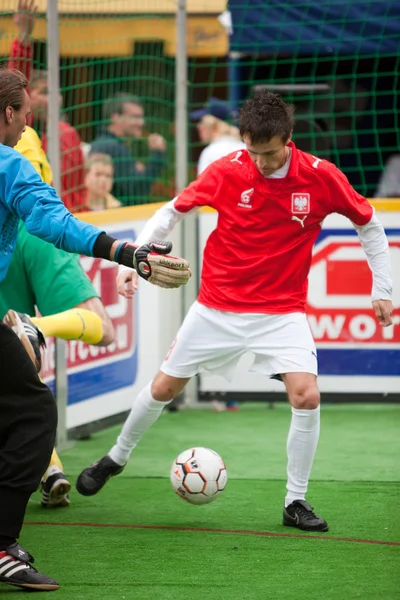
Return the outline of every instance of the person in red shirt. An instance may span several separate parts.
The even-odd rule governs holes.
[[[29,124],[39,133],[44,151],[47,152],[47,143],[48,90],[47,71],[32,71],[32,50],[31,35],[35,24],[34,0],[29,1],[19,0],[18,9],[14,16],[14,21],[18,29],[18,36],[13,42],[7,68],[20,70],[29,81],[29,91],[31,103],[32,120]],[[60,150],[61,197],[66,207],[73,213],[89,210],[84,182],[85,176],[84,156],[81,147],[81,139],[75,128],[65,121],[59,121]],[[62,98],[60,94],[60,107],[62,103]]]
[[[315,514],[305,497],[319,436],[320,418],[316,347],[304,312],[312,250],[325,216],[338,212],[353,221],[373,274],[372,304],[380,324],[385,327],[392,323],[392,286],[388,242],[383,228],[368,201],[353,189],[343,174],[332,164],[297,149],[291,141],[294,107],[284,103],[280,96],[267,92],[246,101],[240,113],[240,128],[246,147],[216,161],[172,201],[163,207],[148,221],[136,242],[141,244],[150,238],[163,239],[185,215],[201,206],[209,206],[218,211],[218,225],[209,237],[204,251],[201,283],[198,298],[189,311],[156,377],[138,395],[115,445],[105,457],[81,473],[76,484],[78,491],[85,495],[96,494],[111,476],[120,473],[143,434],[159,416],[166,405],[181,392],[190,378],[201,371],[215,372],[230,380],[242,355],[247,352],[255,354],[251,371],[283,380],[292,409],[292,416],[287,445],[287,491],[283,512],[283,525],[311,531],[329,531],[327,522]],[[118,291],[129,298],[134,292],[135,279],[129,269],[118,275]]]

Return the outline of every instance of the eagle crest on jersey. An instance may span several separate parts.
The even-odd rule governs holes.
[[[306,193],[292,193],[292,213],[297,214],[308,214],[310,211],[310,194]]]
[[[303,197],[298,197],[300,198],[296,198],[294,202],[296,208],[300,211],[304,211],[307,205],[307,199]]]

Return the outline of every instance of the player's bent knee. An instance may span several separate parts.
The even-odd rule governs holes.
[[[320,392],[316,386],[311,386],[298,390],[292,393],[289,399],[292,406],[297,409],[304,410],[312,410],[318,408],[320,401]]]
[[[160,371],[156,376],[152,383],[151,388],[151,393],[153,398],[161,402],[168,402],[174,399],[182,390],[187,383],[188,379],[181,379],[170,376]]]

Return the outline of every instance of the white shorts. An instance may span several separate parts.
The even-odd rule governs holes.
[[[161,371],[171,376],[179,378],[189,378],[199,373],[209,372],[223,376],[227,381],[232,379],[239,360],[243,354],[249,352],[255,355],[254,362],[248,371],[272,377],[291,372],[300,372],[317,374],[317,357],[315,344],[306,317],[304,313],[275,314],[242,314],[215,310],[195,302],[190,309],[161,367]]]

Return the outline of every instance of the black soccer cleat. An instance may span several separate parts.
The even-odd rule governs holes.
[[[38,571],[28,563],[34,563],[34,559],[17,541],[11,545],[7,547],[5,551],[0,551],[0,582],[1,582],[27,589],[41,591],[51,591],[59,589],[59,583],[51,578],[38,572]]]
[[[315,514],[312,507],[304,500],[296,500],[283,509],[283,525],[297,528],[306,531],[317,531],[324,532],[328,531],[328,525],[326,521]]]
[[[19,338],[28,354],[35,366],[38,373],[40,372],[42,364],[41,353],[41,349],[46,347],[45,339],[41,331],[31,320],[29,316],[11,309],[7,312],[2,321],[13,330]]]
[[[49,476],[46,480],[42,482],[41,491],[42,495],[41,504],[43,508],[56,508],[69,506],[70,502],[68,494],[72,486],[61,471]]]
[[[120,474],[123,470],[125,466],[121,466],[117,464],[107,455],[82,471],[78,477],[76,483],[76,488],[79,493],[86,496],[94,495],[99,492],[109,479],[113,476]]]

